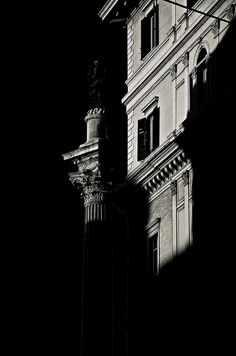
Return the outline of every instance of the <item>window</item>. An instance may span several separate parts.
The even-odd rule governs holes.
[[[159,235],[160,227],[160,218],[157,218],[145,227],[147,239],[147,266],[148,272],[152,275],[156,275],[159,273],[160,265],[160,233]]]
[[[158,246],[158,235],[157,233],[151,237],[148,238],[148,269],[151,274],[156,275],[158,274],[159,269]]]
[[[156,107],[151,114],[150,114],[146,117],[138,121],[138,161],[145,159],[151,152],[159,146],[160,128],[160,108]]]
[[[141,59],[145,57],[147,53],[148,53],[155,47],[159,44],[159,16],[158,6],[155,6],[144,18],[141,22]]]
[[[194,69],[189,78],[190,80],[190,111],[193,112],[199,109],[208,102],[210,98],[214,95],[215,85],[215,66],[214,59],[209,56],[204,46],[200,51],[198,56],[196,65]]]
[[[138,120],[138,161],[145,159],[145,157],[149,154],[150,140],[150,126],[149,121],[145,118]]]
[[[200,52],[198,57],[196,69],[197,69],[197,99],[196,97],[197,103],[197,107],[199,107],[203,105],[207,100],[208,92],[207,82],[208,78],[207,67],[206,59],[207,55],[207,51],[204,47]]]

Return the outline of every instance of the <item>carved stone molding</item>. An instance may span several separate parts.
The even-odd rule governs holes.
[[[219,34],[220,26],[220,20],[216,20],[211,26],[211,30],[214,36],[217,36]]]
[[[100,115],[105,113],[105,108],[93,108],[95,109],[91,109],[87,112],[87,116],[92,115],[98,115],[98,114]]]
[[[225,11],[225,14],[228,20],[231,21],[233,20],[235,12],[235,4],[231,4]]]
[[[173,43],[176,42],[177,38],[177,27],[175,24],[173,27],[172,25],[173,35]]]
[[[176,173],[186,165],[188,161],[183,151],[175,157],[167,164],[161,169],[156,169],[157,171],[153,177],[144,185],[144,189],[150,193],[151,194],[158,189],[165,183],[169,181],[174,174]]]
[[[197,70],[194,66],[194,70],[193,68],[191,75],[192,79],[195,79],[197,75]]]
[[[186,23],[186,25],[185,30],[189,28],[189,10],[187,10],[184,14],[185,19]]]
[[[187,66],[189,63],[189,52],[185,52],[185,53],[181,59],[184,66]]]
[[[101,174],[99,167],[96,167],[94,170],[86,169],[85,170],[76,174],[71,175],[70,179],[73,185],[80,190],[82,195],[84,199],[84,205],[86,206],[89,204],[97,203],[101,203],[105,201],[108,197],[111,190],[111,183],[104,180]]]
[[[171,185],[170,188],[171,186],[171,191],[172,195],[175,195],[177,192],[177,183],[178,182],[174,181],[170,183],[172,184]]]
[[[93,108],[95,109],[90,109],[87,113],[87,114],[84,120],[87,121],[90,119],[97,118],[102,119],[102,118],[105,113],[105,108]]]
[[[189,173],[190,172],[186,171],[184,173],[183,171],[182,178],[185,186],[186,185],[189,183]]]
[[[89,204],[97,203],[101,203],[106,201],[110,192],[111,185],[108,183],[106,183],[101,181],[92,185],[84,187],[83,193],[84,199],[84,205],[86,206]]]
[[[160,227],[160,223],[161,219],[159,218],[156,219],[147,225],[145,226],[145,230],[148,238],[152,237],[154,234],[158,233],[159,227]]]
[[[177,64],[175,64],[171,67],[170,72],[170,73],[172,80],[176,78],[177,72]]]

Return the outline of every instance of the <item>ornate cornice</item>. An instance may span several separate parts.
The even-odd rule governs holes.
[[[80,145],[79,148],[76,149],[72,151],[62,154],[63,160],[72,160],[73,158],[74,163],[79,162],[80,162],[80,160],[84,155],[84,153],[85,151],[90,154],[90,156],[97,156],[97,152],[99,147],[99,143],[101,142],[101,139],[99,138],[95,139],[92,140],[94,141],[87,142],[83,144]],[[88,158],[90,159],[92,157]]]
[[[153,174],[151,178],[144,184],[144,189],[150,193],[151,194],[162,186],[170,180],[172,176],[182,169],[187,163],[188,161],[184,153],[185,152],[181,152],[174,157],[165,165],[160,169],[153,169]],[[171,186],[172,190],[174,189],[174,186]]]
[[[169,48],[166,57],[165,55],[158,65],[152,69],[148,75],[146,74],[145,69],[149,61],[145,61],[137,70],[126,82],[128,87],[132,81],[138,76],[139,76],[142,71],[144,71],[144,75],[142,79],[138,81],[136,85],[122,98],[122,103],[127,106],[132,99],[149,83],[155,77],[157,73],[159,73],[184,46],[195,34],[208,19],[207,16],[200,18],[196,25],[188,29],[186,35],[176,42],[176,45]],[[209,10],[209,14],[213,14],[222,4],[225,0],[220,0]],[[157,53],[160,49],[161,43],[152,53],[150,60],[157,55]],[[164,42],[168,42],[168,38],[166,38]]]
[[[182,133],[184,128],[180,128],[177,133],[175,130],[165,143],[150,154],[138,167],[128,174],[127,179],[130,183],[139,187],[146,190],[151,195],[155,192],[164,189],[165,186],[170,185],[171,181],[178,175],[181,174],[181,170],[187,165],[189,165],[190,161],[186,156],[182,149],[179,145],[179,139],[177,139]]]
[[[98,15],[103,21],[111,11],[119,1],[120,0],[108,0],[100,11],[99,11]]]

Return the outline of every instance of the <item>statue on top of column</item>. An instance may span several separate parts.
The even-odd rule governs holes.
[[[89,108],[91,109],[104,107],[104,87],[105,69],[102,63],[102,61],[96,58],[92,62],[89,66],[89,68],[87,76],[88,94],[89,98]]]

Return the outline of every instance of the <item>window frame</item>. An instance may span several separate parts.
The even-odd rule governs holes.
[[[142,109],[143,117],[138,120],[137,137],[137,161],[141,161],[144,159],[152,152],[160,146],[160,112],[159,97],[156,96]],[[142,141],[146,141],[142,145],[140,139],[141,135],[140,134],[140,126],[143,121],[143,127],[147,126],[146,127],[146,133],[143,133],[144,136]],[[142,146],[146,147],[140,152]],[[156,129],[154,129],[154,124],[157,124]]]
[[[150,274],[155,277],[159,274],[160,268],[160,218],[156,218],[153,222],[146,226],[147,247],[147,269]],[[154,246],[150,251],[150,245]],[[152,260],[150,262],[150,256],[152,256]],[[156,245],[154,245],[154,242],[156,242]],[[154,260],[154,259],[156,255],[156,260]]]
[[[143,60],[146,56],[149,53],[155,48],[159,45],[159,4],[157,3],[152,3],[150,7],[145,11],[143,10],[145,14],[141,22],[141,60]]]
[[[199,47],[195,55],[195,61],[194,59],[195,64],[193,69],[189,75],[189,84],[190,106],[190,110],[192,113],[196,112],[205,106],[214,93],[215,87],[215,79],[214,75],[215,69],[215,62],[210,54],[210,50],[206,43]],[[200,55],[203,50],[205,51],[205,56],[203,57]],[[202,57],[200,60],[199,61],[199,57]]]

